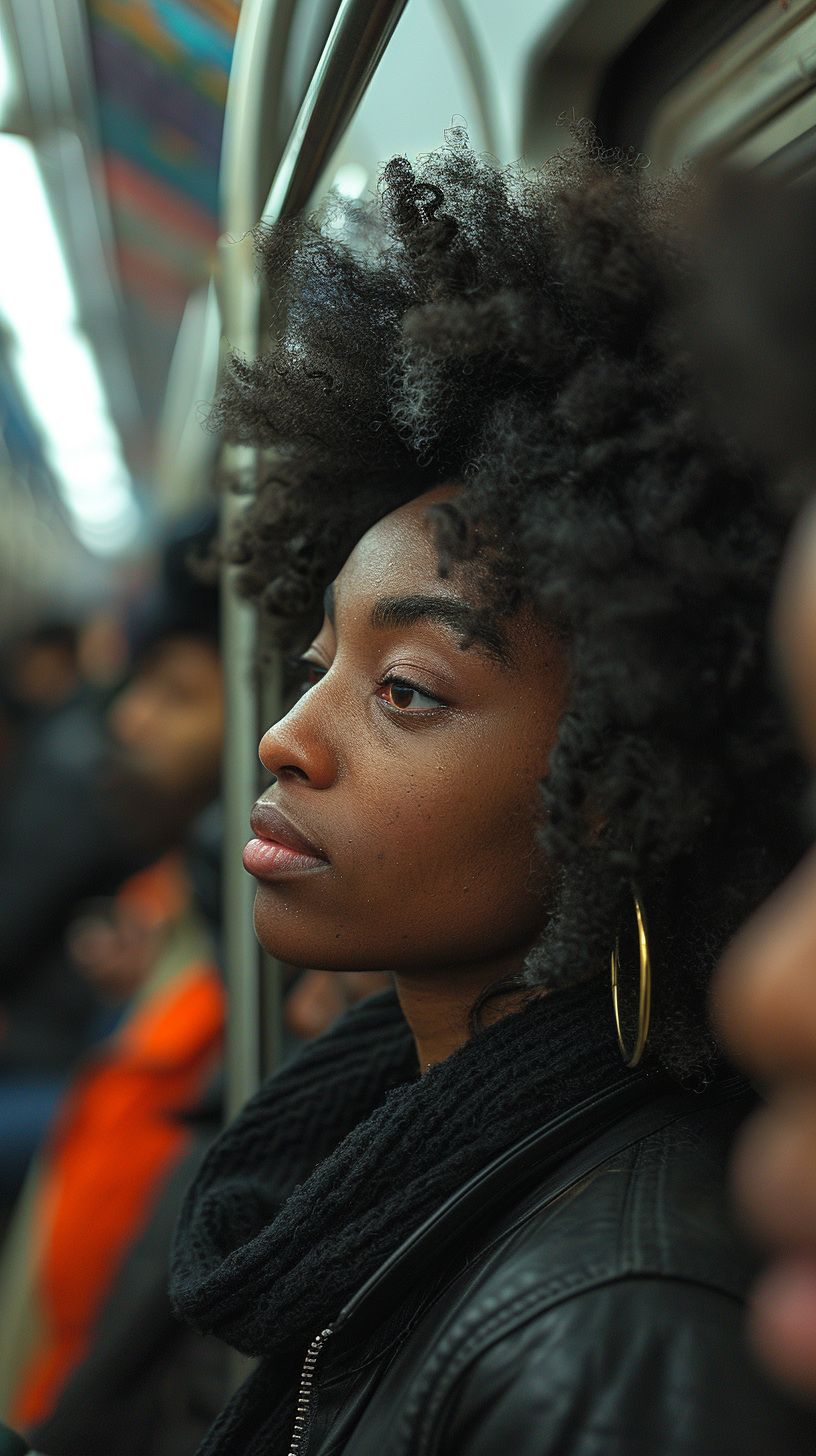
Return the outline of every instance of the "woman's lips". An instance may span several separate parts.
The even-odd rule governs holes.
[[[328,864],[327,859],[283,814],[277,806],[268,801],[259,800],[253,808],[250,821],[256,837],[250,840],[243,852],[244,867],[257,879],[271,880],[287,874],[322,868]]]
[[[253,837],[247,844],[243,852],[243,863],[246,870],[256,878],[264,880],[272,880],[287,872],[311,870],[326,867],[327,861],[317,856],[307,855],[293,850],[276,842]]]

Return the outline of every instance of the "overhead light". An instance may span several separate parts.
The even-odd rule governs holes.
[[[338,193],[340,197],[346,200],[355,200],[361,197],[368,183],[368,171],[358,163],[350,162],[342,165],[337,169],[332,184],[332,189]]]
[[[32,143],[23,138],[0,133],[0,195],[4,199],[2,227],[0,231],[0,314],[14,337],[12,362],[32,417],[41,432],[45,457],[51,466],[76,534],[88,549],[99,555],[115,555],[131,545],[139,532],[141,516],[91,345],[81,328],[72,284]]]

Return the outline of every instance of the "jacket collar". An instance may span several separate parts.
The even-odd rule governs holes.
[[[568,1159],[638,1109],[649,1107],[648,1125],[638,1131],[639,1137],[677,1116],[688,1107],[692,1095],[679,1089],[658,1071],[628,1075],[619,1084],[590,1096],[567,1112],[553,1118],[503,1152],[450,1196],[380,1265],[342,1309],[332,1326],[333,1346],[350,1345],[390,1313],[440,1259],[456,1245],[460,1246],[520,1201]],[[601,1161],[612,1154],[613,1150],[600,1152]]]

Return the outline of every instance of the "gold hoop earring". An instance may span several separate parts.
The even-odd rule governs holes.
[[[634,1049],[630,1057],[622,1037],[618,998],[618,981],[620,965],[619,940],[617,936],[611,960],[611,981],[614,1012],[619,1045],[625,1064],[632,1069],[639,1063],[646,1043],[649,1028],[651,997],[651,967],[646,928],[644,909],[635,885],[631,884],[637,921],[640,965],[638,1030]]]

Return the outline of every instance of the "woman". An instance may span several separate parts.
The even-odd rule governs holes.
[[[277,780],[256,807],[245,863],[257,879],[256,926],[261,942],[283,960],[334,970],[392,970],[396,989],[366,1003],[263,1088],[210,1154],[188,1200],[177,1242],[173,1291],[179,1312],[262,1361],[201,1448],[225,1456],[537,1453],[792,1453],[816,1451],[816,1427],[756,1374],[741,1343],[741,1304],[752,1266],[728,1225],[721,1179],[726,1149],[752,1098],[721,1063],[704,1015],[707,980],[723,944],[796,856],[802,774],[769,683],[764,648],[767,603],[786,528],[756,481],[700,415],[668,307],[682,270],[671,195],[586,138],[539,176],[493,170],[458,140],[414,169],[401,157],[387,165],[376,203],[259,235],[260,254],[273,284],[277,346],[255,366],[233,359],[219,411],[233,437],[274,449],[239,547],[247,591],[263,601],[282,637],[305,642],[310,689],[261,742],[261,759]],[[619,967],[620,994],[613,1007],[609,960]]]

